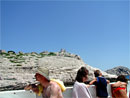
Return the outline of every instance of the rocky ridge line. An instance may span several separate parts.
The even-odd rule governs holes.
[[[118,76],[121,75],[130,75],[130,69],[126,67],[122,66],[119,66],[115,67],[111,69],[104,71],[110,74],[113,74]]]

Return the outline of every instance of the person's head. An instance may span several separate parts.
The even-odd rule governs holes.
[[[101,74],[100,70],[95,70],[94,73],[95,77],[97,77],[101,75]]]
[[[87,67],[82,67],[78,70],[76,78],[76,81],[81,82],[86,82],[88,78],[88,75],[89,71],[85,68]]]
[[[119,81],[128,83],[127,82],[127,80],[124,75],[119,75],[116,80]]]
[[[50,82],[49,74],[49,70],[48,69],[43,67],[39,67],[37,70],[36,74],[35,75],[36,80],[40,82]]]
[[[40,82],[45,81],[49,82],[51,81],[44,76],[39,73],[36,73],[35,76],[36,80]]]

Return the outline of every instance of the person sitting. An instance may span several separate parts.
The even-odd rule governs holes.
[[[86,82],[88,78],[88,75],[89,71],[84,67],[82,67],[78,70],[76,78],[75,80],[76,80],[73,87],[72,98],[92,98],[91,94],[88,88],[88,86],[83,82]]]
[[[96,87],[96,94],[98,97],[99,98],[107,98],[108,96],[107,87],[107,83],[111,82],[110,81],[105,79],[106,78],[102,77],[102,73],[98,70],[95,70],[94,72],[95,78],[89,83],[90,85],[94,84]]]
[[[30,89],[34,91],[35,93],[39,95],[42,94],[42,97],[45,98],[63,98],[62,92],[65,91],[66,88],[64,87],[63,82],[59,81],[60,80],[52,79],[52,81],[49,77],[49,70],[47,68],[39,67],[38,70],[35,75],[36,80],[40,82],[40,84],[36,85],[29,85],[25,87],[25,90],[30,90]]]
[[[124,75],[119,75],[121,76],[118,76],[116,80],[117,80],[117,82],[111,85],[112,95],[113,98],[128,98],[127,95],[127,80]]]

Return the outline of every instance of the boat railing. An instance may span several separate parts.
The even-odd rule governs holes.
[[[31,91],[19,90],[15,90],[11,91],[4,91],[0,92],[0,98],[42,98],[42,96],[37,96],[36,94]],[[66,91],[64,92],[63,93],[64,98],[72,98],[72,93],[73,87],[67,87]],[[92,96],[92,98],[97,98],[96,95],[96,87],[94,85],[90,85],[89,89]],[[109,96],[108,97],[108,98],[112,98],[111,89],[111,84],[112,83],[108,84],[107,88]],[[130,81],[127,86],[127,95],[129,95],[130,87]]]

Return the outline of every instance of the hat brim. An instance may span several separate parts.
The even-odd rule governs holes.
[[[36,72],[36,75],[38,73],[39,74],[45,78],[46,80],[50,81],[50,78],[45,74],[40,72]]]

